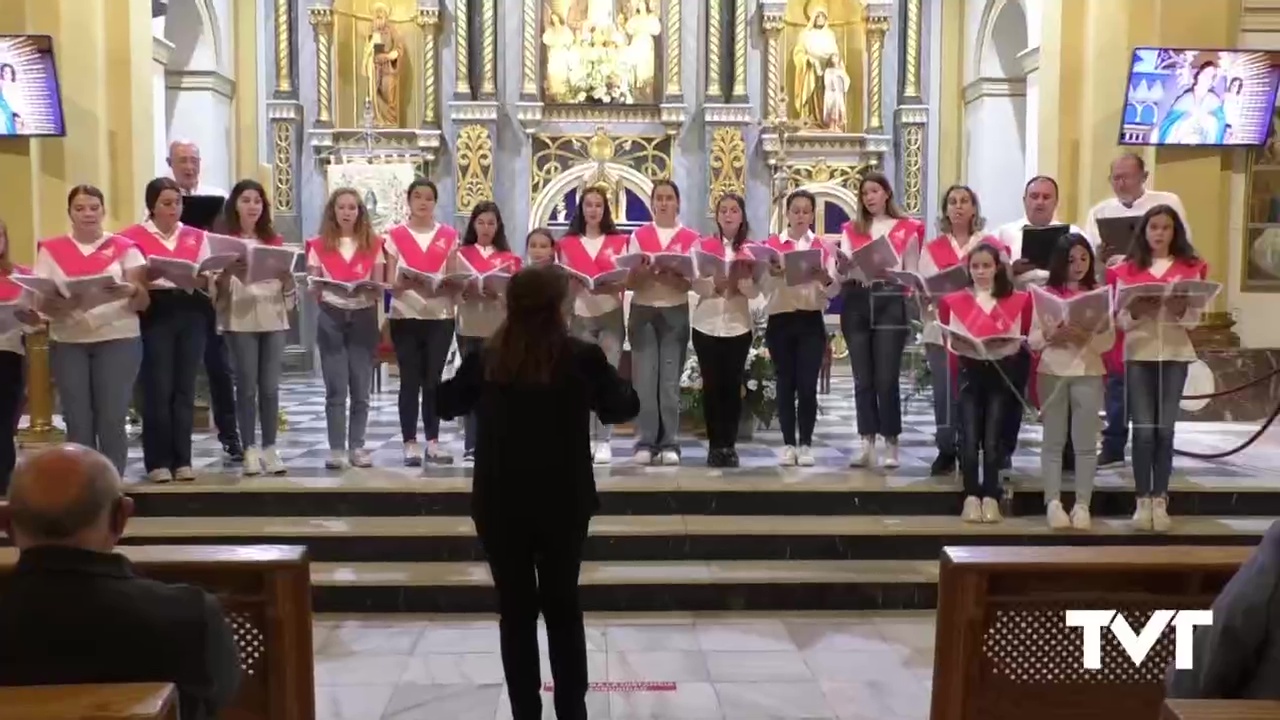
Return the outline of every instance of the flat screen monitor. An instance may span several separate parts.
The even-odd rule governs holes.
[[[1120,139],[1120,145],[1189,146],[1259,146],[1266,142],[1274,111],[1280,71],[1276,64],[1280,54],[1266,52],[1235,50],[1137,47],[1133,52],[1127,85]]]
[[[49,35],[0,35],[0,137],[60,137],[65,135],[62,101],[54,57],[53,40]]]

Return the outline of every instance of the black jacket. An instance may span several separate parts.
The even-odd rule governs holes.
[[[548,385],[520,385],[491,383],[484,378],[484,354],[487,349],[466,356],[454,377],[437,388],[437,412],[447,420],[475,412],[477,431],[471,513],[477,519],[519,515],[533,515],[579,519],[599,509],[594,480],[589,416],[594,411],[605,424],[626,422],[639,414],[639,398],[630,384],[621,378],[598,346],[574,338]]]
[[[138,577],[125,556],[48,545],[23,551],[13,574],[0,585],[0,686],[102,683],[171,682],[178,688],[182,720],[212,719],[233,700],[239,684],[240,662],[238,647],[217,598],[196,587],[166,584]]]

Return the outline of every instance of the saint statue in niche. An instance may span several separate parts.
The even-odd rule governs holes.
[[[544,78],[543,85],[546,99],[553,103],[628,104],[657,102],[655,75],[657,39],[662,31],[661,23],[648,0],[548,0],[543,11]]]
[[[829,16],[826,3],[821,0],[816,0],[808,5],[808,22],[797,36],[792,54],[795,69],[793,93],[793,102],[801,125],[808,127],[830,127],[827,107],[831,94],[826,90],[827,72],[833,69],[832,79],[841,83],[846,92],[850,81],[844,69],[837,36],[829,23]],[[838,115],[843,116],[845,96],[842,92]]]
[[[404,51],[404,44],[398,32],[389,21],[390,9],[384,2],[377,2],[372,6],[373,20],[366,40],[362,65],[368,85],[368,91],[373,113],[373,122],[376,127],[398,127],[402,126],[401,113],[400,89],[401,57]]]
[[[547,51],[546,63],[546,85],[548,94],[557,97],[563,96],[568,90],[568,76],[574,39],[573,33],[558,13],[551,11],[548,16],[548,26],[543,35],[542,39]]]

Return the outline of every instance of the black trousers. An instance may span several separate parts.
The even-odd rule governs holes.
[[[21,354],[10,352],[0,352],[0,495],[5,495],[16,461],[16,435],[22,402],[25,395],[24,358]]]
[[[420,404],[425,440],[429,442],[438,439],[440,419],[435,410],[435,389],[439,385],[455,331],[455,319],[439,320],[407,319],[390,319],[389,324],[399,370],[398,409],[403,441],[410,442],[416,440],[418,416]]]
[[[1005,455],[1004,434],[1009,413],[1021,413],[1021,407],[1014,392],[1009,386],[1010,370],[1016,359],[1008,357],[998,361],[984,361],[959,357],[961,471],[966,495],[982,498],[998,498],[1000,494],[999,476]]]
[[[860,436],[880,435],[895,440],[902,432],[900,377],[904,351],[909,332],[904,289],[900,285],[878,282],[867,285],[852,283],[845,285],[840,320],[842,334],[847,344],[853,376],[857,431]]]
[[[514,720],[536,720],[542,717],[537,621],[540,611],[545,621],[554,691],[554,704],[558,720],[587,720],[585,696],[588,688],[586,645],[578,582],[589,518],[565,522],[563,518],[529,517],[476,518],[477,532],[493,577],[498,602],[501,654]]]
[[[1024,399],[1029,396],[1028,387],[1031,380],[1031,355],[1024,345],[1015,355],[1002,360],[1002,365],[1012,386],[1018,389],[1017,394],[1010,393],[1011,407],[1004,415],[1001,433],[1001,448],[1006,457],[1010,458],[1016,452],[1024,414],[1023,409]]]
[[[777,384],[777,403],[779,423],[785,446],[811,445],[817,414],[817,384],[827,343],[826,329],[821,311],[795,311],[771,315],[768,319],[765,334],[765,342],[774,366]]]
[[[229,352],[223,337],[217,330],[216,312],[208,298],[197,294],[203,304],[205,338],[203,360],[209,387],[212,418],[217,430],[218,438],[224,447],[232,446],[239,447],[240,442],[237,424],[233,371]]]
[[[146,472],[192,466],[191,448],[198,362],[205,350],[206,330],[203,321],[203,305],[207,305],[207,298],[181,290],[153,290],[148,310],[140,318],[143,352],[140,376],[142,391],[142,440]]]
[[[723,337],[708,335],[694,329],[692,333],[692,341],[697,357],[702,379],[702,400],[709,447],[713,449],[729,449],[736,445],[741,414],[746,359],[752,343],[752,334],[748,332],[737,336]]]

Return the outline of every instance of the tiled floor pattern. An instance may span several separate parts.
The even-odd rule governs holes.
[[[590,680],[611,685],[588,694],[590,720],[800,720],[922,720],[928,716],[934,635],[932,612],[859,614],[845,613],[587,616],[587,637]],[[503,683],[496,622],[492,617],[320,616],[315,625],[317,716],[320,720],[503,720],[512,718]],[[628,692],[626,683],[674,683],[674,689]],[[544,718],[554,718],[549,694],[544,693]],[[550,681],[542,633],[543,680]]]

